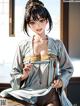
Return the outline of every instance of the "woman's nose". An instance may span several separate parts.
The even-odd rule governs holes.
[[[37,28],[38,27],[42,26],[41,25],[41,24],[38,20],[36,23]]]

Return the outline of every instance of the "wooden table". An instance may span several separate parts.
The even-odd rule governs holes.
[[[14,98],[9,97],[11,98],[4,98],[0,97],[0,106],[31,106],[29,104],[23,101],[17,100]]]

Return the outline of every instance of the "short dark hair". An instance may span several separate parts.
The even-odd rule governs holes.
[[[37,0],[29,0],[26,5],[25,8],[24,22],[23,25],[23,31],[27,33],[29,37],[29,35],[27,29],[27,24],[29,24],[31,16],[34,21],[37,20],[38,20],[38,16],[40,16],[40,17],[45,19],[49,21],[49,32],[50,32],[52,28],[52,23],[53,25],[51,17],[48,11],[44,6],[44,5],[41,1]]]

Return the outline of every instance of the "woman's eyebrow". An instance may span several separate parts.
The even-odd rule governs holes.
[[[44,18],[39,18],[35,20],[31,19],[30,21],[36,21],[46,19]]]

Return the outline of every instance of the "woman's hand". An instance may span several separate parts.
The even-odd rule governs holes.
[[[32,64],[26,64],[23,69],[23,73],[21,77],[21,81],[27,78],[29,74],[32,67]]]
[[[63,84],[62,80],[58,79],[56,81],[55,79],[51,85],[52,87],[58,89],[56,88],[60,88],[64,85]]]

